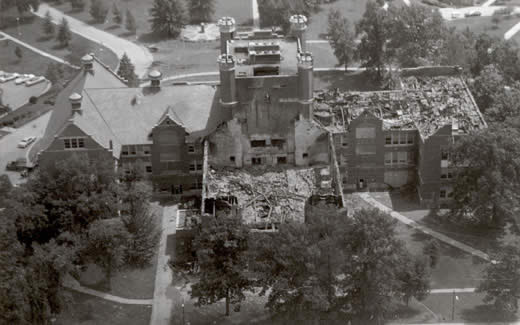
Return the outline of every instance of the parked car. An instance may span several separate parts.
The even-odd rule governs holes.
[[[482,15],[483,14],[479,11],[472,11],[464,14],[465,17],[477,17]]]
[[[17,146],[19,148],[25,148],[35,141],[36,139],[36,137],[32,136],[30,137],[28,137],[20,141]]]
[[[46,79],[45,77],[41,76],[37,77],[34,77],[26,81],[25,80],[25,85],[28,87],[32,86],[45,81]]]
[[[15,84],[18,85],[20,85],[31,79],[35,77],[33,74],[25,74],[15,80]]]
[[[10,74],[6,74],[2,77],[0,77],[0,83],[4,83],[15,79],[19,77],[20,75],[17,73],[14,73]]]
[[[6,170],[13,171],[23,171],[27,169],[27,162],[25,158],[19,158],[21,159],[16,159],[18,160],[8,162],[7,167],[6,165]]]

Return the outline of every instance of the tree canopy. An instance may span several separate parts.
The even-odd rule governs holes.
[[[356,46],[352,29],[350,22],[344,17],[341,14],[338,10],[331,10],[328,15],[328,26],[327,33],[329,37],[329,42],[339,63],[343,65],[346,68],[354,60],[356,52]]]
[[[204,226],[194,240],[194,246],[197,252],[197,257],[200,268],[200,280],[192,286],[192,297],[197,298],[197,305],[213,304],[224,298],[226,303],[226,315],[229,315],[230,304],[235,305],[235,310],[239,310],[240,304],[245,298],[244,291],[253,290],[252,283],[245,272],[247,268],[248,235],[249,231],[238,218],[224,215],[208,221],[209,224]]]
[[[126,53],[124,53],[120,61],[119,68],[117,72],[118,75],[122,78],[127,81],[127,84],[131,87],[137,86],[138,82],[138,78],[136,74],[135,73],[135,67]]]
[[[205,23],[211,22],[213,20],[213,16],[215,11],[215,0],[188,0],[188,10],[190,14],[190,22],[194,24]]]
[[[171,38],[175,38],[178,37],[182,29],[187,24],[187,19],[183,3],[179,0],[154,0],[153,6],[150,10],[151,20],[150,18],[151,28],[154,33],[165,35]]]

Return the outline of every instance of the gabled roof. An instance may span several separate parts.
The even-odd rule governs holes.
[[[92,71],[81,70],[66,86],[58,95],[48,124],[46,128],[44,136],[36,143],[32,147],[29,154],[29,159],[34,162],[38,153],[47,149],[51,144],[56,136],[66,126],[68,121],[72,119],[72,123],[76,124],[91,136],[95,133],[90,133],[81,126],[76,123],[80,115],[76,114],[72,115],[72,108],[69,101],[69,96],[74,93],[82,94],[84,89],[89,88],[128,88],[122,79],[117,76],[113,71],[94,57],[93,66]],[[103,143],[99,143],[104,146],[108,144]]]
[[[157,125],[167,116],[185,129],[193,138],[204,136],[216,128],[223,120],[223,115],[219,104],[217,87],[205,85],[184,85],[182,86],[165,86],[158,89],[150,87],[142,88],[124,88],[86,89],[83,104],[83,109],[98,112],[122,146],[123,145],[152,143],[148,136],[152,129]]]

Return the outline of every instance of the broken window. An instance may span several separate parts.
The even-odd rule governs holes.
[[[183,190],[182,185],[172,185],[172,194],[182,194],[183,192]]]
[[[252,158],[252,164],[255,165],[261,165],[262,163],[262,159],[260,158]]]
[[[152,166],[147,166],[145,167],[146,169],[147,174],[148,173],[152,173]]]
[[[193,153],[195,152],[195,148],[194,145],[188,145],[188,151],[189,153]]]
[[[407,136],[407,144],[414,144],[414,135],[410,133],[408,133]]]
[[[392,152],[385,152],[385,165],[391,165],[392,163]]]
[[[190,163],[189,170],[191,171],[195,171],[196,169],[196,164],[194,163]]]
[[[303,160],[304,159],[308,158],[308,153],[303,153],[302,156]]]
[[[202,170],[203,168],[203,166],[202,162],[198,162],[196,165],[197,170]]]
[[[282,157],[277,157],[277,164],[286,164],[287,162],[287,158],[284,156],[280,156]]]
[[[252,140],[251,143],[251,147],[265,147],[266,145],[266,141],[264,140]]]
[[[230,161],[234,163],[235,161],[235,156],[230,156]]]
[[[440,196],[439,194],[440,198],[446,198],[446,190],[442,189],[441,191],[440,189]]]
[[[407,160],[407,152],[398,152],[397,154],[398,156],[399,164],[406,164]]]
[[[402,145],[407,143],[406,140],[407,134],[405,133],[400,133],[399,135],[400,141],[399,139],[399,144],[401,144]]]
[[[387,135],[385,138],[385,144],[388,145],[392,144],[392,137],[391,135]]]
[[[150,146],[143,146],[142,149],[143,149],[143,153],[146,155],[149,155],[151,151],[150,150]]]
[[[344,135],[341,135],[341,139],[342,145],[343,147],[347,147],[348,145],[348,138],[346,134],[342,134]]]
[[[414,152],[408,152],[408,164],[413,165],[415,164],[415,157]]]
[[[444,149],[442,149],[441,152],[441,160],[448,160],[449,158],[449,154],[448,150]]]
[[[272,146],[279,147],[277,148],[282,149],[285,143],[285,140],[281,139],[272,139],[271,142]]]

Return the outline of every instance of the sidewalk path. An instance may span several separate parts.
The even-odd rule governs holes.
[[[511,28],[507,31],[506,31],[504,35],[504,39],[507,40],[511,39],[516,33],[520,31],[520,22],[516,24]]]
[[[122,304],[141,305],[152,305],[153,302],[152,299],[130,299],[116,296],[95,290],[81,286],[78,281],[73,278],[69,275],[67,275],[64,280],[62,284],[63,287],[79,292],[97,297],[114,302]]]
[[[455,292],[456,293],[472,293],[476,292],[476,288],[455,288],[453,289],[434,289],[430,290],[429,294],[438,294],[451,293]]]
[[[40,55],[48,58],[63,64],[65,64],[76,69],[80,68],[76,66],[69,63],[69,62],[62,59],[32,46],[20,40],[5,33],[0,31],[0,41],[9,40],[11,40],[23,46]]]
[[[481,5],[482,7],[486,7],[490,6],[496,2],[498,0],[488,0]]]
[[[468,253],[481,258],[487,261],[491,261],[490,257],[485,253],[460,242],[452,239],[423,225],[419,224],[413,220],[408,218],[386,206],[375,199],[367,192],[363,192],[361,193],[357,193],[360,197],[368,203],[382,211],[388,213],[394,218],[407,225],[413,228],[431,236],[446,243],[462,250]]]
[[[167,206],[163,208],[162,227],[162,231],[159,249],[154,294],[152,313],[150,321],[150,325],[170,325],[171,313],[174,306],[174,296],[171,292],[176,290],[172,285],[173,274],[168,264],[170,255],[166,255],[167,253],[166,249],[169,235],[174,235],[176,231],[177,207],[176,205],[174,206]],[[177,296],[179,292],[172,292]]]
[[[37,12],[33,13],[40,17],[44,17],[45,13],[49,11],[55,23],[59,23],[64,16],[68,20],[70,27],[73,32],[82,36],[85,38],[102,45],[113,51],[119,58],[125,53],[128,55],[135,67],[136,74],[141,77],[145,75],[153,60],[153,56],[146,47],[137,44],[91,26],[79,20],[69,16],[45,3],[41,3]]]

